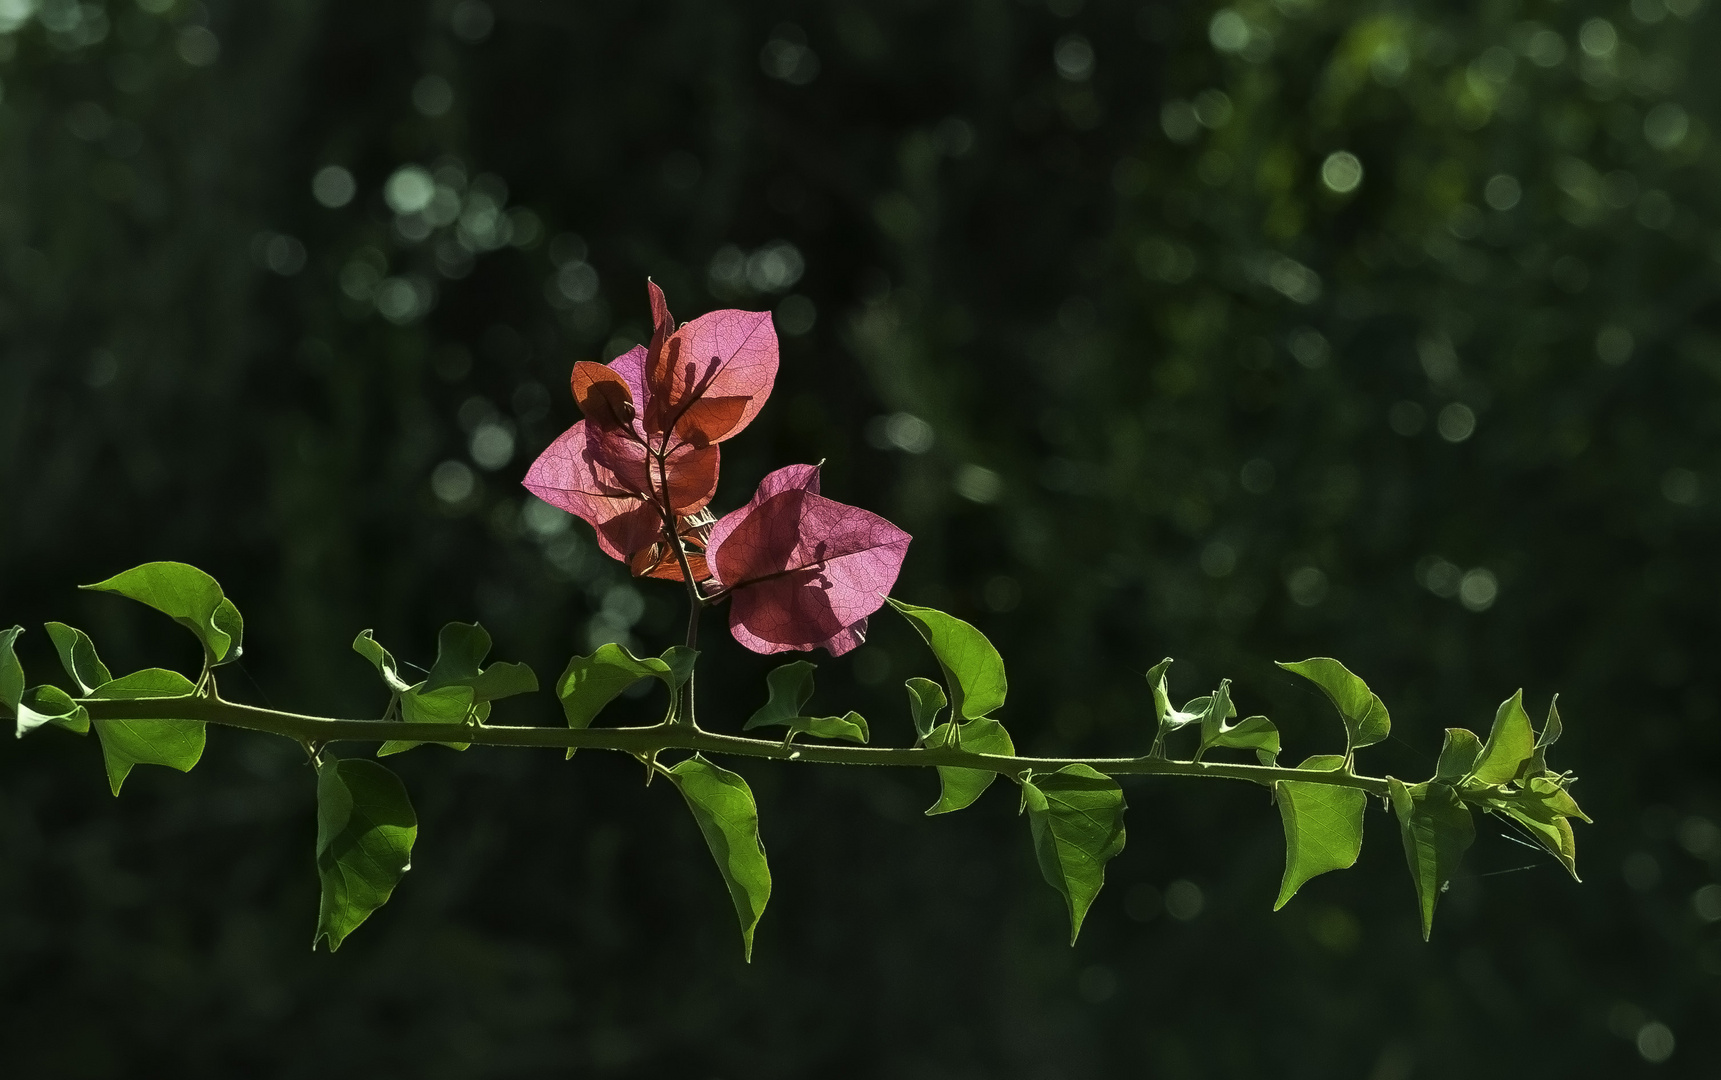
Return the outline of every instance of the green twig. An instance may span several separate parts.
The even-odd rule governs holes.
[[[611,750],[645,758],[669,750],[825,764],[915,767],[952,767],[988,771],[1016,778],[1026,770],[1046,774],[1075,763],[1112,776],[1165,775],[1235,779],[1266,785],[1285,780],[1353,788],[1384,797],[1388,791],[1387,779],[1336,772],[1239,763],[1181,761],[1155,757],[1019,757],[974,753],[953,748],[871,747],[782,742],[721,734],[668,723],[637,727],[571,729],[544,727],[484,725],[459,728],[458,738],[473,745]],[[302,741],[327,742],[445,741],[452,735],[447,725],[325,718],[268,709],[195,695],[128,700],[78,699],[93,719],[151,719],[196,721],[270,733]]]

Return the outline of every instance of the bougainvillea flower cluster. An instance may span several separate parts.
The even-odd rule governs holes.
[[[748,505],[717,520],[708,510],[720,469],[720,443],[745,429],[769,397],[778,366],[778,345],[769,312],[715,311],[676,327],[659,287],[647,282],[655,326],[651,340],[605,364],[581,362],[574,365],[570,388],[584,418],[555,440],[530,468],[523,483],[534,495],[592,524],[602,551],[627,564],[634,575],[688,581],[702,603],[728,599],[731,631],[740,643],[762,654],[819,647],[839,656],[863,641],[867,617],[882,605],[899,572],[911,537],[880,516],[821,496],[816,466],[790,466],[768,474]]]

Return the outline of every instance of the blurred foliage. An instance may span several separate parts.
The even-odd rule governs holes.
[[[624,760],[426,748],[397,759],[422,820],[414,874],[336,957],[304,950],[316,907],[314,776],[295,747],[218,731],[196,773],[140,772],[111,803],[91,744],[53,731],[0,757],[0,973],[10,1022],[1,1058],[16,1075],[426,1075],[1061,1077],[1425,1076],[1691,1068],[1716,1054],[1721,911],[1714,560],[1721,363],[1721,97],[1702,57],[1719,36],[1707,0],[1174,4],[1064,0],[676,3],[0,1],[0,614],[28,625],[26,665],[52,664],[43,618],[87,627],[115,669],[196,663],[175,630],[73,586],[153,558],[207,567],[247,613],[246,657],[228,692],[301,710],[360,715],[386,703],[348,641],[364,627],[422,665],[444,620],[476,618],[543,675],[601,641],[662,644],[681,620],[673,586],[631,582],[567,519],[528,502],[517,482],[531,456],[576,417],[563,383],[574,359],[607,359],[643,337],[649,273],[682,319],[716,306],[772,307],[785,344],[774,403],[726,452],[725,509],[776,464],[827,459],[826,492],[887,514],[917,536],[898,595],[974,619],[1013,665],[1007,721],[1024,751],[1145,749],[1149,663],[1173,653],[1177,696],[1234,676],[1241,709],[1272,714],[1292,760],[1339,746],[1324,700],[1270,660],[1337,655],[1383,695],[1396,726],[1368,763],[1414,779],[1430,774],[1444,725],[1478,727],[1521,684],[1535,714],[1561,690],[1564,762],[1582,772],[1584,884],[1487,828],[1422,945],[1386,814],[1355,871],[1319,878],[1276,915],[1280,823],[1258,792],[1164,782],[1129,785],[1131,837],[1073,950],[1009,797],[927,822],[933,777],[749,767],[777,887],[750,969],[737,962],[723,889],[679,800]],[[882,617],[867,648],[819,670],[822,702],[863,711],[880,739],[912,737],[900,680],[935,672],[910,630]],[[709,627],[701,720],[734,728],[763,702],[765,669]],[[499,707],[502,722],[559,722],[547,699]]]

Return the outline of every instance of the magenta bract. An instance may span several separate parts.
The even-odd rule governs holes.
[[[841,655],[863,642],[867,617],[880,608],[896,579],[912,537],[877,514],[819,496],[817,467],[792,466],[769,473],[748,505],[720,519],[712,529],[706,555],[715,581],[731,594],[730,628],[736,640],[760,654],[825,647],[832,655]]]

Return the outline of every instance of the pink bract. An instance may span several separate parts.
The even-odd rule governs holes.
[[[580,421],[556,439],[533,464],[522,484],[543,501],[582,518],[594,527],[600,547],[612,557],[626,563],[634,552],[653,543],[662,527],[659,512],[643,497],[627,489],[611,470],[595,459],[587,438],[587,421]]]
[[[628,351],[607,365],[577,364],[571,386],[586,418],[559,437],[532,466],[523,484],[536,495],[594,525],[603,551],[635,568],[658,565],[644,553],[667,537],[664,521],[684,519],[703,510],[716,489],[720,463],[717,444],[739,432],[756,416],[770,393],[778,365],[778,343],[769,312],[716,310],[677,328],[660,288],[647,281],[654,326],[651,343]]]
[[[880,516],[818,495],[818,468],[802,465],[776,470],[763,480],[750,503],[714,524],[706,552],[714,580],[731,593],[730,629],[737,640],[751,650],[766,654],[823,647],[833,655],[846,653],[864,640],[867,617],[880,608],[898,576],[911,536]]]

